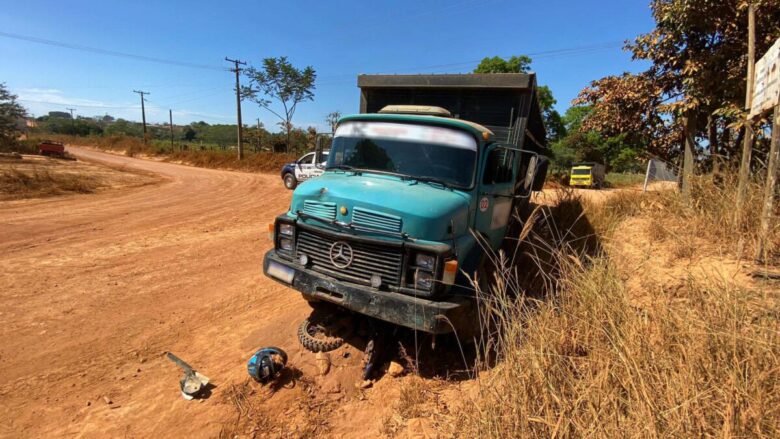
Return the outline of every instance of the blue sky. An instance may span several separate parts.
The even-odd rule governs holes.
[[[297,66],[313,65],[319,75],[314,101],[301,104],[293,122],[297,125],[324,127],[324,116],[335,109],[345,114],[358,111],[359,92],[356,86],[357,73],[446,73],[469,72],[483,56],[531,54],[538,81],[551,87],[562,113],[590,80],[625,71],[637,71],[644,68],[621,49],[622,42],[654,28],[647,0],[562,1],[558,0],[480,0],[364,2],[344,1],[233,2],[169,1],[14,1],[0,9],[0,78],[35,116],[72,106],[79,115],[89,116],[107,114],[140,121],[140,101],[133,89],[148,90],[147,119],[153,122],[167,122],[169,108],[173,110],[175,124],[201,120],[211,123],[234,123],[235,115],[234,77],[223,57],[239,58],[258,65],[264,57],[287,56]],[[53,46],[9,37],[9,34],[205,66],[198,68],[151,62]],[[257,119],[276,131],[276,117],[250,102],[243,102],[244,123],[254,123]]]

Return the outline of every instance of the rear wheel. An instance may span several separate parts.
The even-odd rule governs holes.
[[[286,173],[283,178],[285,186],[287,189],[291,190],[295,189],[297,185],[297,181],[295,177],[292,173]]]

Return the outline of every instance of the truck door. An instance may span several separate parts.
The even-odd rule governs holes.
[[[515,183],[520,151],[513,145],[492,144],[488,147],[479,180],[480,188],[478,195],[475,222],[476,229],[489,241],[491,248],[496,249],[502,243],[512,211]]]

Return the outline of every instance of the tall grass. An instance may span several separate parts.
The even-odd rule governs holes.
[[[607,186],[616,188],[621,187],[640,186],[644,181],[645,175],[640,173],[608,173],[605,178]]]
[[[749,242],[756,231],[753,219],[735,217],[727,199],[711,200],[715,194],[729,196],[732,191],[702,178],[695,183],[689,204],[676,193],[620,195],[594,207],[573,208],[581,201],[564,193],[555,208],[540,208],[517,234],[521,249],[510,253],[505,249],[494,258],[499,270],[485,282],[477,282],[484,323],[494,330],[489,343],[482,343],[481,360],[495,359],[495,367],[479,375],[477,396],[464,402],[455,415],[454,435],[465,437],[737,437],[777,437],[780,433],[780,302],[776,292],[747,288],[719,278],[690,279],[681,289],[646,292],[656,299],[649,304],[636,305],[616,264],[598,247],[574,247],[583,237],[572,232],[571,216],[587,221],[597,240],[620,239],[621,223],[628,216],[645,216],[666,222],[676,230],[687,229],[713,239],[720,237],[725,248],[738,241]],[[532,255],[545,282],[529,285],[524,277],[529,265],[517,265],[517,254]],[[739,227],[730,233],[718,227]],[[541,295],[533,291],[541,285],[545,292]]]
[[[711,176],[699,176],[691,180],[690,199],[686,199],[677,191],[662,191],[658,193],[652,209],[648,209],[648,214],[659,228],[665,229],[671,237],[678,239],[688,237],[696,237],[722,252],[739,257],[753,257],[757,245],[760,215],[762,208],[762,185],[757,178],[749,183],[745,204],[742,212],[735,212],[737,176],[733,174],[726,174],[719,183],[714,182]],[[776,250],[780,248],[780,225],[776,221],[771,228],[769,238],[770,248]],[[776,252],[770,259],[778,259]]]

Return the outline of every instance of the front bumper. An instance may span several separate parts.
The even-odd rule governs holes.
[[[449,297],[442,300],[431,300],[388,291],[379,290],[338,280],[313,271],[304,269],[301,265],[277,257],[274,249],[265,254],[263,265],[265,275],[281,283],[300,291],[306,299],[317,299],[329,302],[358,313],[409,328],[435,334],[452,332],[454,328],[459,334],[477,323],[473,314],[475,308],[473,299],[466,297]]]

